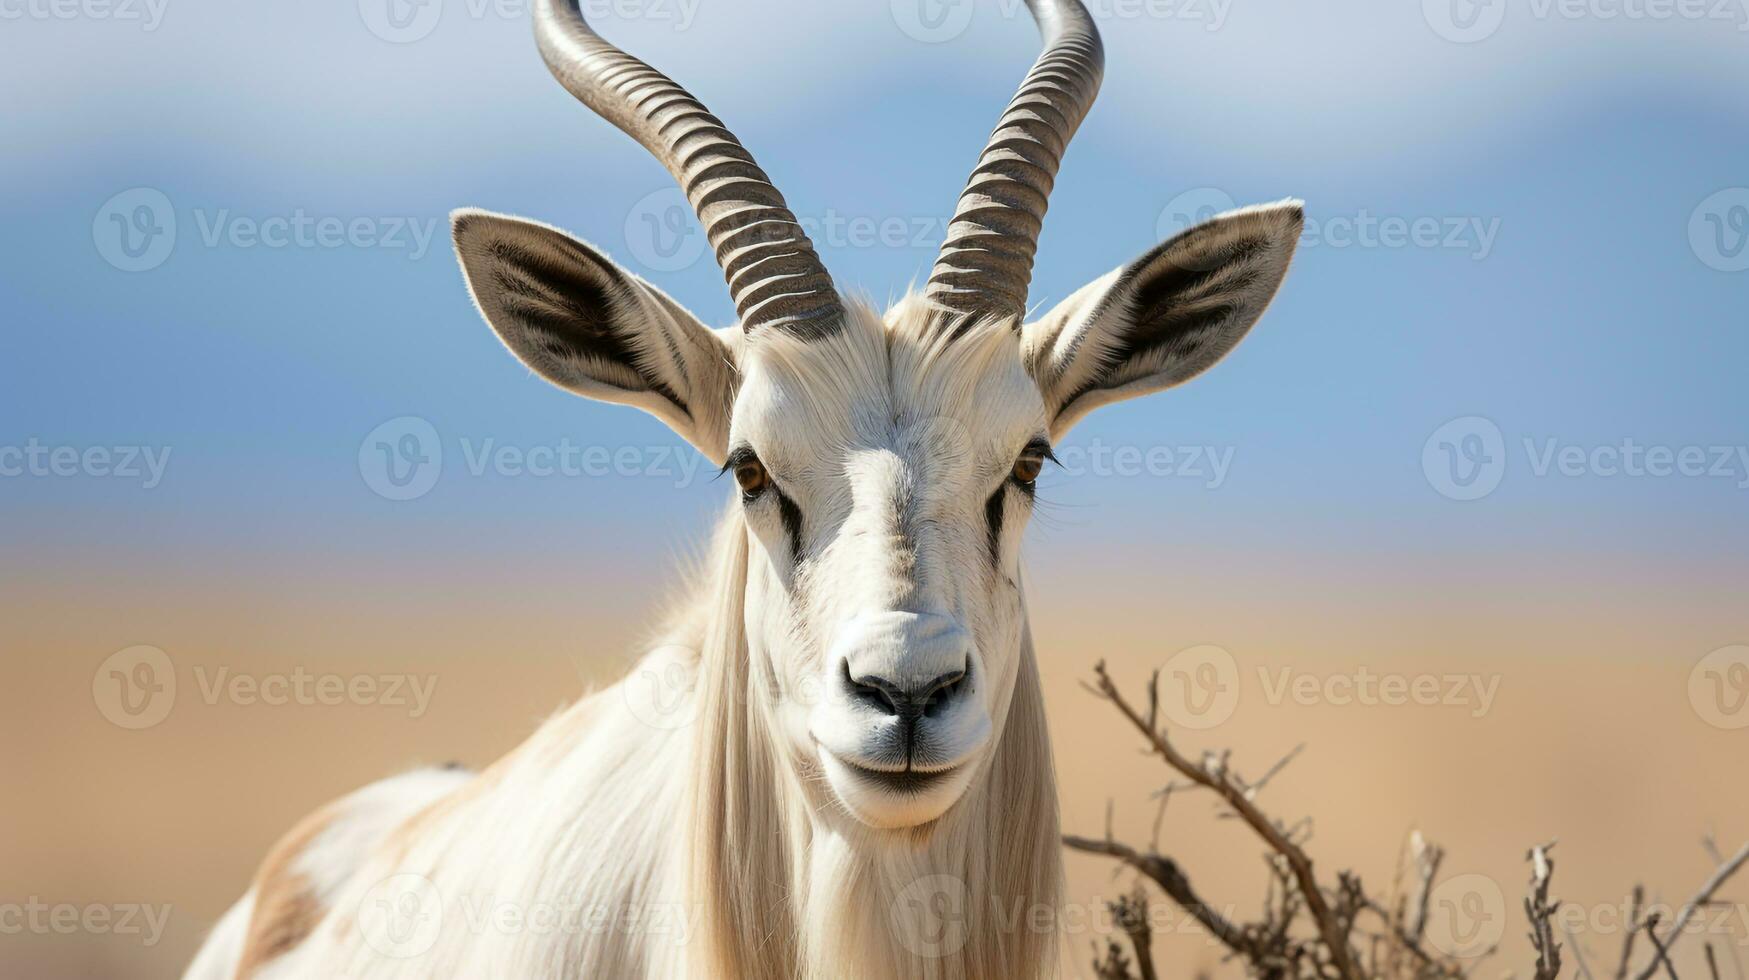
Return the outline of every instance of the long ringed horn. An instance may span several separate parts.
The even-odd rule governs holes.
[[[541,55],[557,80],[575,97],[643,145],[677,180],[704,228],[747,333],[772,325],[806,336],[830,333],[842,322],[842,306],[831,279],[806,234],[771,181],[733,134],[695,98],[665,75],[599,37],[587,24],[576,0],[537,0],[532,14]]]
[[[1044,49],[1001,117],[962,194],[925,292],[935,304],[955,314],[1017,316],[1023,313],[1040,229],[1063,153],[1095,99],[1103,74],[1104,51],[1097,28],[1080,0],[1026,0],[1044,38]]]

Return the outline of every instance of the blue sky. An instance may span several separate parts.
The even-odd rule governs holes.
[[[1041,245],[1032,301],[1046,305],[1150,246],[1185,206],[1305,198],[1314,228],[1274,309],[1232,359],[1187,388],[1101,412],[1074,432],[1072,444],[1225,450],[1231,466],[1218,487],[1187,476],[1047,476],[1064,524],[1108,541],[1236,543],[1303,550],[1406,547],[1422,552],[1639,552],[1672,560],[1728,560],[1749,544],[1749,452],[1720,478],[1537,474],[1537,453],[1623,444],[1732,449],[1749,443],[1749,271],[1728,271],[1749,179],[1749,12],[1727,5],[1724,19],[1634,18],[1615,2],[1507,4],[1493,33],[1466,44],[1441,36],[1443,0],[1318,5],[1107,0],[1094,5],[1109,43],[1104,95],[1067,157]],[[0,446],[160,446],[173,452],[162,484],[148,491],[121,478],[0,478],[9,543],[41,553],[68,539],[146,551],[172,541],[360,549],[440,525],[483,546],[692,538],[723,492],[702,477],[551,478],[468,472],[480,446],[676,446],[654,420],[552,391],[507,357],[470,306],[447,245],[446,212],[467,204],[542,218],[599,244],[716,324],[730,320],[729,298],[708,255],[672,269],[641,228],[664,215],[670,180],[639,148],[563,94],[537,60],[521,4],[442,3],[428,35],[396,44],[372,32],[377,1],[268,6],[170,0],[62,19],[15,0],[0,31],[6,149],[0,157],[0,288],[8,320],[0,356]],[[597,20],[603,33],[675,74],[736,128],[805,219],[842,230],[815,236],[839,282],[883,301],[926,273],[947,213],[990,125],[1036,50],[1032,25],[1011,0],[931,9],[964,29],[932,44],[906,34],[913,0],[821,4],[627,0]],[[407,415],[430,421],[445,451],[441,481],[417,501],[385,501],[359,476],[360,443],[379,423]],[[1478,501],[1448,500],[1422,465],[1436,428],[1475,415],[1497,425],[1508,464],[1499,488]],[[108,201],[135,187],[159,192],[177,221],[173,250],[152,269],[126,273],[105,258]],[[277,219],[365,228],[345,241],[268,247],[254,238]],[[1390,227],[1438,233],[1393,244]],[[887,228],[885,241],[862,241],[853,228]]]

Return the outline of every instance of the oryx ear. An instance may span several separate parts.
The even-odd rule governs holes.
[[[1303,226],[1303,205],[1290,201],[1229,212],[1177,235],[1131,264],[1090,283],[1023,331],[1026,357],[1045,398],[1053,437],[1065,431],[1094,407],[1178,385],[1207,370],[1234,348],[1264,312],[1284,278]]]
[[[633,405],[659,417],[714,462],[723,462],[736,375],[732,344],[740,331],[714,332],[669,297],[587,245],[545,224],[469,209],[451,214],[455,247],[473,298],[490,326],[515,356],[546,380],[585,397]]]

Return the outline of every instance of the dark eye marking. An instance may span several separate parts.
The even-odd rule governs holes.
[[[1006,482],[987,499],[985,510],[988,528],[989,548],[992,565],[1000,566],[1000,543],[1005,511],[1008,486]]]
[[[790,544],[793,561],[799,564],[802,557],[802,544],[803,518],[800,509],[788,495],[777,491],[780,513]]]
[[[1019,454],[1008,477],[986,501],[985,512],[988,529],[990,554],[993,565],[999,566],[1001,537],[1004,522],[1008,489],[1013,488],[1030,501],[1036,495],[1036,480],[1046,460],[1057,462],[1049,443],[1044,437],[1034,437]]]

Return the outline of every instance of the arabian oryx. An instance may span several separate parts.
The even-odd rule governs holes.
[[[593,33],[574,0],[535,0],[532,12],[541,56],[564,88],[657,156],[682,186],[723,269],[740,323],[715,330],[601,251],[545,224],[468,209],[453,215],[454,244],[478,309],[509,350],[548,382],[587,397],[633,405],[657,416],[734,478],[733,494],[695,582],[630,677],[571,706],[485,771],[420,770],[367,787],[318,811],[276,846],[189,971],[192,978],[1003,978],[1054,975],[1061,876],[1056,788],[1020,568],[1021,537],[1051,444],[1094,407],[1185,383],[1235,348],[1282,283],[1304,221],[1298,201],[1239,210],[1183,232],[1026,322],[1028,286],[1041,223],[1064,150],[1094,100],[1104,70],[1101,37],[1079,0],[1029,0],[1045,49],[1000,119],[961,196],[927,286],[882,314],[839,291],[783,197],[722,122],[672,80]],[[680,692],[662,719],[652,719],[649,683]]]

